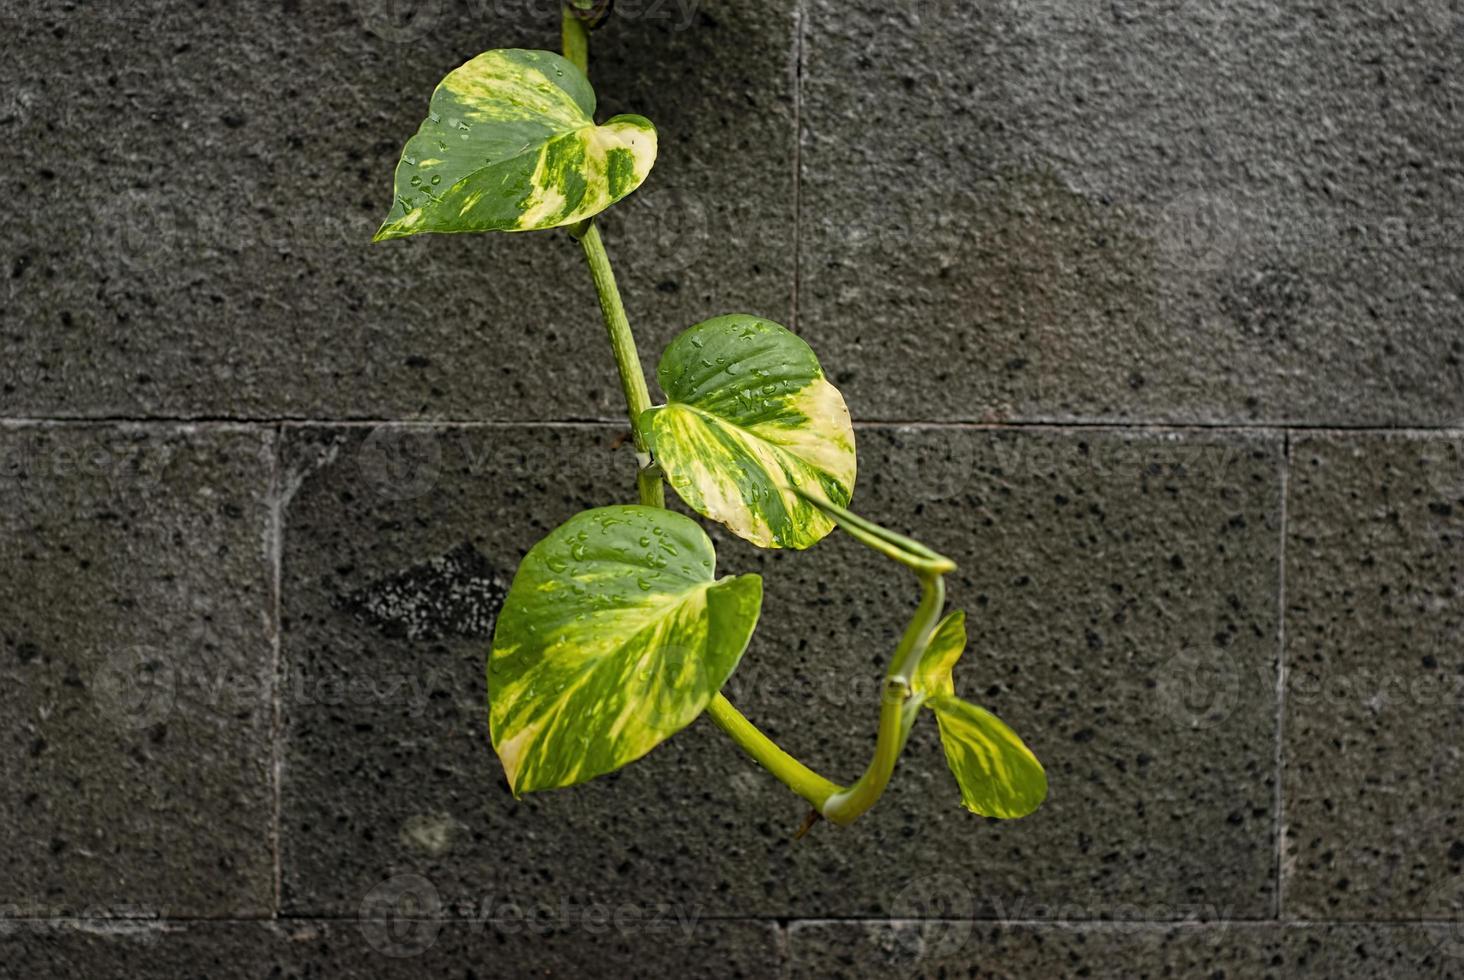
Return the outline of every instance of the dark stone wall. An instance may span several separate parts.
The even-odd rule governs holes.
[[[579,249],[563,234],[437,237],[370,247],[398,152],[441,75],[487,46],[557,47],[552,0],[366,0],[21,2],[0,2],[0,151],[13,196],[0,238],[0,785],[0,976],[1462,977],[1464,966],[1464,8],[1452,0],[907,0],[623,0],[592,46],[602,110],[644,112],[661,130],[661,156],[650,182],[602,221],[647,363],[685,325],[739,310],[783,321],[811,341],[859,421],[859,510],[956,558],[949,599],[970,613],[971,645],[956,682],[1023,733],[1047,766],[1052,798],[1030,819],[998,824],[963,812],[931,728],[917,730],[886,800],[855,826],[790,841],[805,807],[702,720],[624,772],[572,790],[513,801],[486,738],[482,666],[498,602],[522,552],[578,509],[625,499],[633,472],[618,386]],[[908,581],[837,535],[805,554],[758,552],[714,531],[722,568],[765,575],[764,619],[729,693],[746,713],[818,769],[852,779],[872,744],[875,681],[915,598]]]

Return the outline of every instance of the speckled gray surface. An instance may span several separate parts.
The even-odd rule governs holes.
[[[855,827],[789,840],[806,809],[702,720],[624,772],[569,790],[512,801],[484,731],[483,660],[498,604],[522,552],[579,508],[626,499],[634,461],[594,299],[574,244],[561,234],[435,238],[370,247],[398,150],[442,73],[486,46],[556,44],[553,0],[266,0],[32,5],[0,0],[0,155],[15,192],[0,259],[0,697],[8,749],[0,773],[0,976],[438,977],[1464,977],[1463,697],[1464,375],[1460,306],[1464,9],[1455,0],[1221,1],[624,0],[592,43],[602,110],[646,112],[662,133],[652,180],[602,221],[648,367],[678,329],[739,309],[782,320],[809,340],[861,423],[857,508],[958,558],[949,599],[969,613],[973,648],[957,671],[961,691],[1010,720],[1048,765],[1052,798],[1033,818],[1003,825],[961,811],[933,730],[918,728],[886,799]],[[876,678],[915,595],[912,582],[837,535],[805,554],[759,553],[713,529],[722,569],[765,575],[764,620],[727,692],[758,724],[830,776],[852,778],[870,748]]]
[[[808,978],[971,978],[977,980],[1157,980],[1161,978],[1208,978],[1212,980],[1338,980],[1455,980],[1464,975],[1464,962],[1444,951],[1450,937],[1423,926],[1315,925],[1288,927],[1237,922],[1173,927],[1128,923],[1081,925],[1011,923],[998,925],[951,921],[919,923],[799,923],[790,928],[788,980]]]
[[[0,923],[0,976],[20,978],[77,977],[145,980],[283,978],[292,980],[437,977],[446,980],[499,980],[535,976],[669,976],[711,980],[759,980],[777,975],[780,957],[775,925],[701,921],[667,915],[664,919],[634,918],[627,911],[581,905],[570,915],[553,922],[535,909],[495,921],[465,917],[453,921],[267,922],[178,923],[165,925],[119,924],[86,920],[61,923]]]
[[[1464,766],[1460,736],[1464,729],[1464,438],[1417,435],[1309,436],[1294,444],[1287,560],[1288,662],[1286,750],[1285,895],[1287,911],[1300,917],[1403,918],[1419,913],[1438,919],[1464,917]]]
[[[511,570],[524,549],[576,510],[618,499],[612,427],[497,427],[291,430],[285,444],[284,646],[287,728],[283,821],[286,908],[298,915],[350,915],[370,888],[394,874],[420,873],[455,902],[484,887],[545,903],[569,893],[614,903],[674,892],[709,916],[879,915],[890,911],[892,862],[897,893],[956,867],[980,868],[966,883],[971,914],[988,916],[1060,902],[1086,907],[1090,918],[1133,904],[1160,918],[1264,916],[1273,908],[1276,606],[1281,450],[1279,439],[1170,434],[861,430],[862,512],[899,529],[915,529],[963,566],[949,581],[951,604],[969,609],[973,652],[959,670],[964,689],[1031,737],[1056,786],[1050,801],[1034,818],[1007,825],[982,822],[960,809],[932,727],[919,730],[888,799],[856,827],[788,843],[803,809],[702,723],[616,776],[573,790],[512,801],[486,743],[482,660],[490,632],[414,641],[338,600],[443,554],[471,549],[485,569]],[[719,572],[762,571],[768,588],[758,634],[729,690],[735,702],[814,766],[853,777],[873,726],[865,705],[916,593],[913,581],[838,537],[803,555],[760,554],[718,536]],[[430,461],[386,484],[362,477],[386,440],[399,440],[400,457]],[[901,477],[939,458],[948,470],[922,491]],[[434,612],[451,622],[453,604],[440,602]]]
[[[620,393],[579,249],[566,235],[444,236],[372,246],[368,242],[391,202],[391,175],[403,142],[418,126],[440,76],[484,48],[558,46],[556,7],[544,0],[430,0],[404,31],[387,30],[404,6],[377,0],[215,3],[204,6],[142,0],[125,4],[0,4],[0,28],[8,35],[2,161],[24,199],[2,241],[9,286],[0,301],[0,413],[13,416],[165,416],[544,419],[621,416]],[[645,349],[656,352],[682,329],[707,316],[741,311],[788,320],[793,293],[793,0],[697,0],[690,20],[670,1],[596,32],[594,71],[603,112],[636,111],[654,119],[661,133],[655,181],[603,221]],[[390,38],[364,27],[362,12]]]
[[[270,517],[272,434],[228,429],[0,426],[0,500],[0,702],[5,720],[5,749],[0,754],[0,869],[0,916],[98,915],[123,917],[265,915],[274,907],[272,694],[275,665]]]
[[[1197,2],[1002,0],[968,6],[946,0],[903,5],[870,0],[808,0],[802,102],[800,327],[836,371],[844,371],[857,415],[892,419],[1242,421],[1435,425],[1464,416],[1464,348],[1458,303],[1464,207],[1463,14],[1446,0],[1357,0],[1305,6],[1260,0]]]

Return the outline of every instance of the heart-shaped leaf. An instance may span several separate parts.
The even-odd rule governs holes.
[[[617,506],[584,511],[556,529],[529,551],[517,572],[498,619],[489,666],[490,727],[493,741],[514,794],[576,784],[634,761],[695,719],[724,685],[747,646],[760,611],[762,581],[756,574],[714,580],[715,554],[710,539],[691,518],[646,506]]]
[[[714,318],[689,328],[673,341],[660,360],[657,377],[669,403],[649,410],[640,419],[656,459],[683,500],[698,513],[727,525],[735,534],[761,547],[807,548],[829,533],[835,522],[797,492],[820,494],[842,507],[852,496],[856,470],[854,435],[847,407],[839,391],[826,380],[815,355],[805,342],[779,324],[745,314]]]
[[[994,714],[949,694],[931,696],[926,702],[936,715],[948,764],[960,787],[963,805],[973,812],[984,816],[1012,819],[1028,815],[1040,806],[1047,794],[1047,778],[1041,764],[1017,735]]]
[[[378,241],[427,232],[522,231],[566,226],[597,214],[636,189],[649,173],[656,157],[657,135],[649,121],[639,115],[619,115],[598,126],[594,123],[595,95],[585,75],[565,58],[547,51],[505,49],[486,51],[447,75],[432,96],[429,115],[405,146],[395,174],[395,205],[374,239]]]

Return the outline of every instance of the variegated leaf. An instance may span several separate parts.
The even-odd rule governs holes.
[[[905,705],[902,721],[904,734],[907,738],[921,707],[932,697],[954,694],[952,669],[964,650],[967,641],[964,611],[955,611],[944,617],[933,630],[931,638],[911,680],[911,695]]]
[[[939,695],[954,695],[952,669],[964,651],[967,641],[964,611],[957,610],[947,615],[937,625],[912,679],[912,688],[915,695],[927,698]]]
[[[641,115],[619,115],[598,126],[594,123],[595,95],[585,75],[565,58],[547,51],[506,49],[486,51],[447,75],[432,96],[429,115],[405,147],[395,175],[395,205],[374,239],[378,241],[427,232],[524,231],[569,225],[595,215],[636,189],[648,174],[657,155],[656,129]]]
[[[952,670],[968,643],[964,611],[953,611],[938,624],[912,679],[912,693],[905,720],[907,730],[920,704],[930,708],[936,716],[949,767],[959,782],[964,806],[980,815],[1009,819],[1024,816],[1036,809],[1045,799],[1047,787],[1046,775],[1039,761],[1012,730],[990,712],[955,697]]]
[[[735,533],[760,547],[808,548],[834,528],[834,521],[794,490],[822,495],[840,506],[850,502],[856,475],[855,437],[847,408],[839,391],[826,380],[815,355],[805,342],[777,323],[747,315],[729,315],[699,323],[680,334],[664,352],[657,374],[669,404],[648,410],[640,419],[656,459],[683,500],[698,513],[727,525]]]
[[[714,580],[715,556],[711,540],[693,520],[670,511],[644,506],[615,506],[581,512],[531,548],[517,572],[498,619],[489,666],[490,729],[493,741],[514,794],[576,784],[631,763],[695,719],[727,681],[747,646],[761,608],[761,580],[756,574]]]
[[[984,816],[1012,819],[1028,815],[1040,806],[1047,794],[1047,779],[1041,764],[1017,735],[994,714],[949,694],[937,694],[926,701],[936,715],[948,764],[960,787],[963,805],[973,812]]]

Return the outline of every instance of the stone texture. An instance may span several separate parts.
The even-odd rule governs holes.
[[[0,5],[0,26],[12,42],[0,75],[3,166],[27,205],[15,212],[0,247],[10,286],[0,301],[0,416],[616,419],[624,413],[592,287],[577,246],[564,234],[449,236],[371,246],[368,241],[390,204],[391,177],[401,146],[422,120],[431,90],[446,72],[488,46],[558,47],[558,4],[535,0],[434,0],[411,7],[382,0],[186,5],[146,0],[124,4]],[[604,220],[605,233],[649,365],[676,332],[705,317],[738,310],[789,320],[793,285],[793,0],[706,0],[693,4],[642,4],[596,34],[592,70],[606,114],[631,109],[651,117],[661,130],[660,161],[646,186]],[[412,21],[389,14],[416,8]]]
[[[1464,221],[1464,49],[1457,42],[1464,14],[1446,0],[1357,0],[1307,6],[1250,0],[1081,3],[1070,0],[1001,0],[977,5],[938,0],[896,6],[876,0],[810,0],[807,13],[802,99],[800,327],[865,419],[1240,421],[1435,425],[1464,418],[1464,342],[1459,331],[1460,244]]]
[[[1464,438],[1438,435],[1309,435],[1292,445],[1287,562],[1287,710],[1285,756],[1285,911],[1290,916],[1338,918],[1464,918],[1464,829],[1459,804],[1464,795],[1464,770],[1459,734],[1464,722]]]
[[[999,826],[963,812],[930,724],[918,730],[887,799],[852,830],[821,827],[799,844],[788,839],[806,809],[703,720],[616,776],[513,802],[485,734],[483,665],[490,635],[431,628],[430,604],[407,604],[433,638],[423,641],[335,599],[414,578],[402,574],[471,546],[485,578],[510,576],[523,550],[578,509],[625,498],[629,450],[613,453],[614,427],[473,427],[291,429],[285,447],[284,631],[286,739],[283,834],[286,913],[294,915],[353,915],[374,887],[397,874],[423,875],[448,904],[490,900],[556,904],[566,896],[610,904],[671,900],[701,916],[887,915],[890,866],[904,868],[894,900],[907,901],[955,873],[964,915],[1021,915],[1056,902],[1082,905],[1093,919],[1136,904],[1158,919],[1268,915],[1273,905],[1276,609],[1280,442],[1252,436],[861,429],[862,513],[924,537],[963,564],[951,581],[951,601],[972,613],[973,651],[959,671],[961,688],[1026,734],[1051,773],[1053,799],[1032,819]],[[721,571],[761,571],[767,580],[763,620],[729,696],[796,754],[839,778],[853,778],[872,745],[877,680],[915,596],[913,581],[837,536],[802,554],[756,552],[716,532]]]
[[[1464,231],[1464,9],[1454,0],[1339,0],[1330,4],[911,0],[623,0],[592,46],[602,114],[638,110],[659,124],[662,154],[647,186],[601,220],[648,367],[676,331],[738,309],[785,321],[812,342],[862,426],[858,510],[954,556],[949,601],[969,612],[972,642],[956,684],[1022,732],[1049,769],[1052,798],[1026,821],[986,822],[961,811],[931,723],[919,725],[886,798],[855,827],[789,840],[807,809],[703,719],[621,774],[514,802],[486,737],[483,666],[498,605],[521,553],[576,510],[627,498],[632,466],[618,387],[581,256],[565,235],[437,237],[370,247],[398,153],[442,74],[487,46],[557,46],[556,1],[464,0],[23,5],[0,0],[0,157],[17,193],[0,254],[0,711],[9,750],[0,764],[0,976],[464,976],[1464,977],[1464,775],[1457,736],[1464,718],[1464,342],[1459,312]],[[910,578],[837,535],[807,553],[757,552],[713,528],[723,570],[764,574],[763,622],[727,693],[761,727],[832,778],[853,779],[871,749],[878,678],[917,593]]]
[[[543,920],[395,922],[390,933],[385,922],[195,923],[158,927],[87,922],[0,925],[0,973],[7,977],[124,977],[163,980],[195,976],[228,980],[265,977],[314,978],[440,978],[496,980],[529,976],[582,977],[670,976],[696,978],[765,978],[777,975],[779,959],[772,926],[758,923],[700,922],[662,926],[617,919],[614,909],[586,909],[593,917],[553,923]]]
[[[1122,922],[1102,925],[939,923],[794,923],[789,936],[789,980],[808,978],[963,977],[997,980],[1133,980],[1162,977],[1285,980],[1296,978],[1371,980],[1441,980],[1464,977],[1464,962],[1436,933],[1419,926],[1286,926],[1239,923],[1174,927]]]
[[[769,821],[797,818],[781,786],[753,776],[719,734],[700,724],[673,739],[641,763],[578,790],[511,799],[486,733],[484,667],[492,629],[468,634],[446,627],[458,620],[451,604],[441,605],[441,626],[416,603],[412,620],[433,639],[412,641],[400,629],[335,600],[403,581],[402,572],[471,547],[479,556],[479,582],[508,581],[524,552],[548,531],[583,508],[624,499],[634,468],[630,448],[611,449],[619,434],[613,427],[471,427],[291,430],[285,445],[284,629],[286,748],[283,788],[284,900],[288,914],[355,915],[368,894],[393,875],[416,874],[429,879],[447,906],[518,903],[557,906],[562,899],[636,906],[668,900],[698,916],[727,913],[767,886],[769,856],[789,859],[785,831]]]
[[[1028,740],[1050,774],[1051,798],[1034,816],[1013,823],[982,821],[961,810],[932,725],[919,724],[885,800],[848,832],[822,828],[805,841],[783,887],[796,914],[884,914],[929,898],[954,915],[1025,918],[1060,904],[1075,918],[1102,918],[1133,907],[1154,920],[1269,915],[1274,899],[1274,764],[1280,447],[1276,439],[1243,435],[867,428],[860,431],[860,513],[922,539],[961,564],[948,581],[948,603],[969,613],[970,646],[955,675],[959,693],[999,714]],[[876,683],[915,599],[914,583],[840,536],[805,554],[771,559],[764,617],[750,659],[732,680],[733,701],[815,768],[851,779],[870,749]],[[893,888],[889,868],[903,869]]]
[[[274,902],[272,746],[274,654],[272,557],[270,549],[272,434],[224,428],[0,426],[0,711],[7,720],[0,762],[0,870],[0,916],[181,917],[267,914]]]

